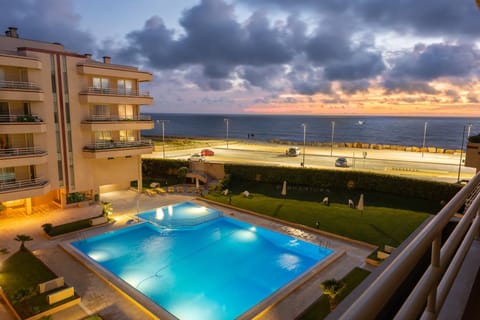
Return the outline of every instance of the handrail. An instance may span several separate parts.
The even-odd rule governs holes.
[[[43,178],[32,178],[34,179],[17,180],[13,181],[7,180],[0,180],[0,192],[6,191],[10,191],[16,189],[20,189],[32,187],[37,186],[42,186],[48,183],[48,180],[47,180]]]
[[[90,87],[86,90],[79,93],[82,94],[95,94],[110,95],[125,96],[129,96],[136,97],[134,96],[149,97],[150,95],[151,94],[147,91],[140,91],[135,89],[131,89],[123,88],[125,89],[111,88],[100,88]]]
[[[475,190],[480,183],[480,173],[471,179],[469,183],[462,188],[418,233],[389,263],[376,279],[371,282],[361,295],[340,314],[335,313],[339,319],[371,319],[375,318],[403,282],[406,277],[415,267],[426,252],[431,248],[432,252],[432,261],[430,267],[425,271],[423,276],[397,314],[396,319],[409,319],[418,317],[428,298],[429,302],[427,309],[431,312],[437,312],[441,309],[445,292],[438,290],[438,299],[436,289],[445,269],[450,263],[453,265],[460,262],[451,259],[451,254],[464,236],[476,215],[480,207],[480,198],[478,194],[464,215],[461,222],[456,227],[445,244],[441,248],[439,241],[443,230],[454,215],[460,209],[467,199]],[[440,289],[449,291],[450,287],[445,284]],[[458,259],[463,257],[453,257]]]
[[[102,142],[98,142],[84,146],[84,151],[90,151],[110,149],[125,148],[137,147],[152,146],[152,142],[151,139],[140,139],[142,140],[128,141],[118,141]]]
[[[145,115],[139,114],[141,115],[134,115],[130,117],[121,117],[117,115],[116,116],[106,115],[90,115],[85,121],[84,119],[85,122],[106,121],[151,121],[152,119],[150,115]]]
[[[19,156],[36,155],[46,155],[47,151],[37,147],[14,147],[10,148],[0,149],[0,158],[3,157],[15,157]]]
[[[32,82],[22,81],[12,81],[0,80],[0,88],[16,89],[29,90],[36,90],[36,91],[41,89],[38,85]]]
[[[0,122],[31,122],[38,122],[43,122],[41,118],[37,115],[27,114],[10,114],[8,115],[0,115]]]

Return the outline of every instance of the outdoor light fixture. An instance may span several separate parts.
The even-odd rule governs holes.
[[[331,124],[332,128],[331,137],[331,151],[330,156],[334,155],[333,154],[333,149],[334,135],[335,125],[335,121],[332,121]]]
[[[165,158],[165,138],[164,140],[165,134],[164,136],[165,128],[165,122],[168,122],[168,120],[156,120],[157,124],[161,123],[162,125],[162,142],[163,156],[164,160]]]
[[[460,151],[460,155],[459,166],[458,171],[457,182],[460,182],[461,178],[461,172],[463,153],[465,137],[465,132],[468,127],[467,139],[469,137],[472,124],[467,124],[469,125],[464,125],[463,129],[462,142],[461,148]]]
[[[424,125],[424,133],[423,137],[422,152],[422,157],[424,156],[424,152],[426,139],[426,134],[428,122],[425,122]]]
[[[229,148],[228,144],[229,140],[228,142],[229,138],[229,120],[230,120],[229,118],[225,118],[224,121],[226,124],[226,141],[227,149]]]
[[[304,123],[302,123],[303,129],[304,127],[303,140],[303,154],[302,167],[306,166],[305,165],[305,157],[306,141],[306,124]]]

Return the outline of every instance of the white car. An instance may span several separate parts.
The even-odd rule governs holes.
[[[202,162],[205,161],[205,157],[204,157],[201,155],[197,153],[193,154],[188,158],[188,161],[198,161]]]

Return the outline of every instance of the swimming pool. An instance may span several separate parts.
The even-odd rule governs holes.
[[[216,210],[187,201],[158,208],[138,214],[136,215],[144,220],[151,222],[158,225],[167,227],[186,226],[192,226],[214,219],[222,215],[221,211]]]
[[[71,243],[75,248],[179,319],[232,319],[236,318],[308,270],[313,266],[334,252],[333,251],[295,238],[224,216],[194,226],[167,228],[148,223],[141,223],[115,231]]]

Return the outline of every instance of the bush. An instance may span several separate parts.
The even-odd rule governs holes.
[[[85,198],[83,194],[82,193],[74,192],[72,193],[67,194],[66,201],[67,199],[67,204],[70,204],[80,202],[85,200]]]
[[[480,143],[480,134],[479,134],[477,135],[476,135],[468,137],[468,141],[472,143]]]
[[[52,230],[53,226],[51,223],[45,223],[47,224],[43,224],[42,227],[45,233],[50,234]]]

